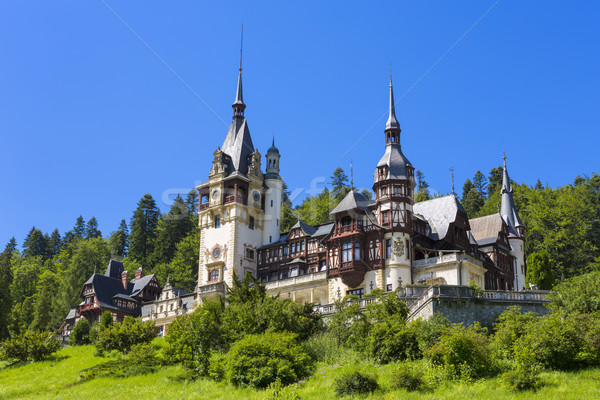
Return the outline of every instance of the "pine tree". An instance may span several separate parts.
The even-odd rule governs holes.
[[[49,253],[48,248],[48,238],[44,236],[42,232],[34,227],[29,231],[24,242],[23,247],[23,255],[27,257],[36,257],[38,256],[46,259]]]
[[[74,227],[73,228],[73,233],[76,238],[80,239],[84,238],[86,225],[85,227],[85,222],[82,216],[80,215],[77,219]]]
[[[345,196],[349,190],[348,182],[348,178],[343,169],[339,167],[335,169],[331,178],[332,189],[331,194],[334,198],[341,198]]]
[[[146,194],[138,203],[138,206],[134,213],[130,223],[129,250],[129,257],[140,262],[144,268],[150,267],[150,257],[153,253],[154,249],[154,243],[157,233],[157,229],[160,213],[155,201],[150,194]]]
[[[291,208],[287,202],[283,202],[281,207],[280,228],[281,233],[289,231],[292,226],[296,223],[297,219],[294,214]]]
[[[94,238],[98,238],[102,236],[101,232],[99,229],[97,219],[93,216],[87,223],[85,230],[85,238],[88,240]]]
[[[193,221],[189,218],[188,209],[182,198],[178,194],[168,214],[163,215],[158,225],[157,234],[157,238],[154,250],[153,262],[158,263],[166,263],[170,262],[174,255],[177,244],[193,230],[195,226]]]
[[[487,194],[486,188],[487,186],[487,179],[483,173],[479,170],[475,173],[475,174],[473,178],[473,186],[477,191],[482,198],[485,199]]]
[[[58,229],[55,229],[50,236],[48,242],[48,249],[51,256],[52,257],[53,257],[59,253],[61,249],[62,241],[60,233],[59,233]]]
[[[46,330],[50,328],[51,320],[51,299],[55,297],[59,289],[58,284],[58,275],[49,270],[45,270],[39,278],[37,283],[34,303],[33,308],[34,306],[33,322],[32,320],[31,328],[35,330]],[[54,326],[53,328],[58,328],[58,326]]]
[[[109,241],[111,249],[111,253],[118,256],[123,257],[127,255],[127,252],[129,240],[129,232],[127,224],[125,219],[122,219],[119,226],[118,230],[113,232],[112,233],[109,238]]]
[[[490,197],[497,193],[499,193],[501,189],[503,176],[503,168],[499,166],[491,169],[489,175],[489,182],[487,187],[488,197]]]
[[[189,216],[194,220],[197,220],[198,206],[198,201],[199,199],[198,192],[194,189],[187,194],[185,201],[185,205],[186,204]]]
[[[415,202],[420,202],[425,201],[430,199],[429,184],[425,180],[425,176],[422,171],[418,170],[416,171],[417,181],[417,191],[415,199]]]
[[[469,218],[474,218],[485,203],[485,199],[481,195],[473,186],[461,202]]]
[[[0,341],[8,337],[9,333],[8,329],[11,309],[12,305],[12,301],[10,293],[10,287],[13,281],[13,277],[11,263],[13,256],[17,250],[16,245],[16,241],[13,236],[6,246],[4,250],[0,255]]]

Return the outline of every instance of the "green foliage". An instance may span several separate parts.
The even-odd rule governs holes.
[[[420,202],[425,201],[430,199],[429,184],[425,180],[425,176],[422,171],[418,170],[416,171],[417,185],[417,190],[415,196],[415,202]]]
[[[376,324],[371,328],[369,338],[369,353],[376,361],[382,364],[387,364],[387,363],[421,358],[422,354],[419,348],[415,331],[409,328],[403,320],[397,321],[387,321]]]
[[[426,389],[427,387],[424,375],[421,371],[412,369],[404,365],[394,372],[392,379],[392,388],[397,389],[404,389],[411,392],[414,391],[421,391]]]
[[[510,370],[502,374],[501,378],[508,386],[512,390],[517,392],[521,391],[530,390],[534,391],[540,388],[543,384],[540,378],[541,367],[535,366],[530,366],[524,367],[519,365],[517,368]]]
[[[503,168],[500,166],[491,169],[488,178],[488,183],[487,188],[488,194],[488,198],[496,194],[500,193],[502,185],[503,173]]]
[[[301,398],[298,394],[295,385],[284,386],[279,378],[275,382],[271,383],[268,387],[264,392],[264,396],[262,398],[266,400],[301,400]]]
[[[109,238],[110,249],[112,254],[124,257],[127,253],[129,242],[129,230],[125,219],[122,219],[119,226],[118,230],[112,232]]]
[[[439,341],[425,353],[434,365],[442,366],[448,370],[450,374],[460,378],[477,378],[489,375],[492,370],[492,359],[490,354],[487,335],[476,326],[466,328],[461,325],[454,325],[440,337]]]
[[[346,195],[349,190],[348,181],[348,177],[344,171],[341,167],[337,167],[333,172],[331,178],[332,192],[331,190],[332,197],[339,201]]]
[[[155,337],[154,326],[154,321],[143,322],[139,319],[127,316],[121,323],[116,323],[101,331],[95,344],[98,351],[103,352],[117,350],[123,353],[129,352],[134,345],[149,342]]]
[[[376,375],[362,373],[358,371],[353,371],[345,373],[334,380],[334,386],[335,394],[340,397],[345,396],[368,394],[373,392],[379,388]]]
[[[23,244],[23,257],[41,257],[43,261],[49,258],[49,250],[48,246],[49,238],[45,235],[39,230],[34,227],[33,226],[27,235],[25,240]]]
[[[277,333],[271,332],[258,335],[248,335],[239,341],[234,343],[227,355],[226,368],[227,379],[236,386],[250,386],[256,388],[265,388],[279,379],[282,385],[288,385],[296,382],[300,379],[309,375],[310,371],[310,358],[297,342],[297,336],[290,333]]]
[[[175,253],[177,244],[195,229],[195,219],[191,218],[188,207],[179,194],[175,199],[171,208],[168,214],[164,214],[158,223],[157,228],[156,239],[154,245],[154,251],[152,259],[154,264],[164,263],[168,263],[173,257]]]
[[[73,329],[69,338],[69,345],[82,345],[91,343],[90,336],[90,332],[91,328],[90,324],[86,318],[81,318],[75,325]]]
[[[443,335],[447,333],[450,329],[451,325],[447,319],[440,313],[433,314],[433,316],[426,320],[418,319],[410,323],[410,327],[415,333],[420,351],[424,353],[435,345]]]
[[[600,286],[600,271],[596,271],[568,279],[557,285],[548,297],[550,301],[549,307],[554,311],[563,310],[570,313],[575,312],[589,313],[591,312],[600,311],[600,292],[598,289]]]
[[[102,237],[101,231],[99,230],[97,218],[93,217],[87,222],[85,230],[85,238],[89,240],[90,239]]]
[[[26,331],[22,333],[4,341],[0,348],[0,359],[12,361],[26,361],[30,360],[37,361],[42,361],[60,349],[61,344],[57,338],[51,332],[37,331]]]
[[[479,211],[483,206],[485,202],[485,198],[480,194],[474,186],[470,190],[462,200],[462,204],[469,217],[473,218],[477,215]]]
[[[495,334],[494,334],[491,345],[497,357],[507,359],[514,359],[514,345],[520,338],[528,333],[532,325],[538,320],[537,316],[530,312],[525,314],[521,313],[520,308],[515,306],[510,307],[500,315],[494,325]]]
[[[10,287],[13,281],[13,274],[11,261],[16,254],[16,241],[13,236],[6,246],[4,250],[0,255],[0,340],[4,339],[9,337],[9,326],[12,303],[12,299]]]
[[[160,264],[154,267],[153,272],[157,277],[160,282],[164,282],[169,278],[171,283],[176,287],[181,288],[190,292],[194,292],[197,280],[200,236],[200,232],[198,228],[194,227],[189,234],[178,243],[177,242],[175,253],[171,261],[167,264]]]
[[[122,378],[126,377],[144,375],[155,372],[161,366],[161,361],[156,354],[156,348],[150,343],[132,345],[131,351],[127,357],[122,357],[85,369],[80,372],[80,381],[87,381],[103,377],[109,377]]]
[[[529,287],[529,284],[536,284],[539,290],[550,290],[554,285],[555,281],[551,267],[548,253],[545,249],[539,252],[530,254],[527,261],[527,271],[525,283],[526,287]]]

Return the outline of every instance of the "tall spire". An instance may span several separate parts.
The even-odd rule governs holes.
[[[242,60],[243,38],[243,24],[242,27],[241,37],[240,52],[240,60],[238,80],[236,95],[235,101],[232,106],[234,113],[233,119],[240,118],[244,118],[244,111],[246,107],[243,100],[242,79]]]
[[[386,145],[395,144],[400,144],[400,134],[401,130],[395,114],[395,109],[392,80],[391,71],[390,72],[389,95],[389,115],[388,119],[386,123],[385,131],[386,139]]]
[[[501,193],[501,201],[500,214],[508,225],[511,235],[522,237],[523,235],[523,225],[519,217],[514,203],[512,187],[508,173],[506,163],[506,156],[504,152],[503,159],[504,163],[503,168],[503,177]]]

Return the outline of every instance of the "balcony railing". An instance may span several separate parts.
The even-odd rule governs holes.
[[[465,261],[469,261],[473,263],[481,266],[482,265],[481,261],[477,259],[466,254],[458,253],[452,253],[434,257],[430,257],[425,259],[417,260],[412,263],[413,268],[419,268],[426,267],[432,265],[445,263],[450,262]]]
[[[216,282],[218,283],[214,283],[201,286],[198,289],[198,294],[202,296],[202,295],[206,296],[213,295],[225,294],[225,282]]]
[[[340,235],[351,232],[358,232],[362,233],[363,231],[363,224],[361,223],[353,222],[348,225],[344,225],[338,226],[335,228],[334,235]]]
[[[280,280],[268,282],[266,284],[266,289],[271,290],[279,288],[291,286],[298,285],[320,281],[326,282],[327,276],[326,270],[321,272],[319,272],[293,277],[285,278]]]
[[[209,207],[209,203],[208,202],[206,203],[200,204],[200,205],[199,209],[202,210],[204,210],[208,208]]]
[[[234,203],[239,203],[245,205],[247,204],[247,200],[243,197],[234,195],[229,196],[225,197],[224,204]]]

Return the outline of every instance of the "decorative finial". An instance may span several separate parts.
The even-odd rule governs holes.
[[[274,141],[274,131],[273,133],[272,146],[275,146]]]
[[[240,52],[240,63],[239,70],[241,73],[242,69],[242,58],[243,40],[243,24],[242,22],[241,31],[241,35]]]
[[[455,184],[454,171],[455,169],[453,165],[450,169],[451,173],[452,181],[452,194],[455,195]]]

